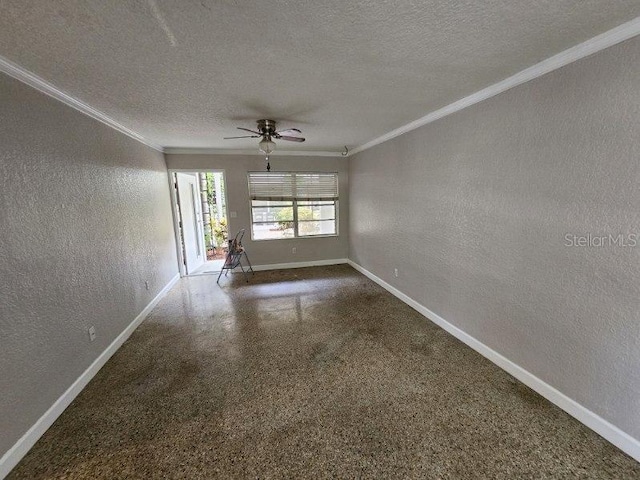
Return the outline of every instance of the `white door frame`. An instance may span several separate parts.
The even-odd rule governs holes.
[[[228,202],[227,178],[225,169],[189,168],[191,169],[184,168],[182,169],[168,169],[168,179],[170,191],[171,205],[174,228],[174,233],[180,278],[186,276],[186,272],[184,256],[182,249],[182,240],[180,232],[180,219],[176,207],[178,198],[174,181],[174,173],[223,173],[222,179],[225,193],[225,217],[227,220],[227,225],[228,231],[231,231],[229,222],[230,220],[228,213]],[[206,245],[205,250],[206,253]]]

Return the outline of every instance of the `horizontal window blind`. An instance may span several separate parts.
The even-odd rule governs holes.
[[[337,173],[294,173],[295,183],[296,199],[332,200],[338,198],[338,182]]]
[[[308,200],[333,200],[338,198],[338,173],[284,172],[249,172],[248,177],[250,197],[254,200],[287,200],[291,199]]]
[[[294,187],[293,174],[289,173],[277,172],[272,173],[268,172],[251,172],[248,174],[249,186],[249,191],[250,197],[254,200],[267,200],[290,199],[295,198],[295,191]]]

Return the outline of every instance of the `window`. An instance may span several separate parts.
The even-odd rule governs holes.
[[[310,237],[317,236],[337,236],[338,192],[338,173],[258,172],[248,173],[249,191],[252,203],[252,239],[259,240]]]

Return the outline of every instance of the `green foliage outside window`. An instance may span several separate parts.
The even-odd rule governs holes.
[[[293,219],[293,207],[286,207],[278,210],[275,216],[280,230],[294,229],[294,222],[288,219]],[[300,222],[298,226],[300,234],[313,234],[318,228],[318,222]],[[298,207],[298,221],[313,220],[313,213],[311,208],[307,207]]]

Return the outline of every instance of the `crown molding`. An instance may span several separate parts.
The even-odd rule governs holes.
[[[170,147],[164,147],[164,154],[194,154],[234,155],[265,156],[265,154],[258,151],[258,149],[229,149],[207,148]],[[300,156],[343,157],[342,152],[322,151],[305,151],[283,150],[277,150],[271,154],[270,157],[287,156]]]
[[[561,52],[519,72],[512,76],[446,106],[372,140],[353,149],[349,152],[349,156],[363,151],[406,133],[471,106],[532,80],[593,54],[629,39],[640,34],[640,16],[632,20]]]
[[[143,136],[119,123],[104,113],[75,98],[51,84],[37,75],[27,70],[21,66],[1,56],[0,57],[0,71],[67,105],[84,114],[126,135],[143,144],[160,152],[163,152],[163,147],[147,140]]]
[[[640,34],[640,16],[632,20],[544,60],[484,89],[461,99],[394,130],[354,148],[345,155],[341,152],[323,151],[299,151],[285,150],[276,152],[274,156],[306,156],[347,157],[363,151],[471,106],[600,51],[634,37]],[[50,96],[155,150],[169,154],[189,154],[250,155],[263,156],[256,150],[243,150],[208,148],[191,148],[165,147],[146,140],[143,136],[121,124],[102,112],[64,92],[42,78],[0,55],[0,71]]]

